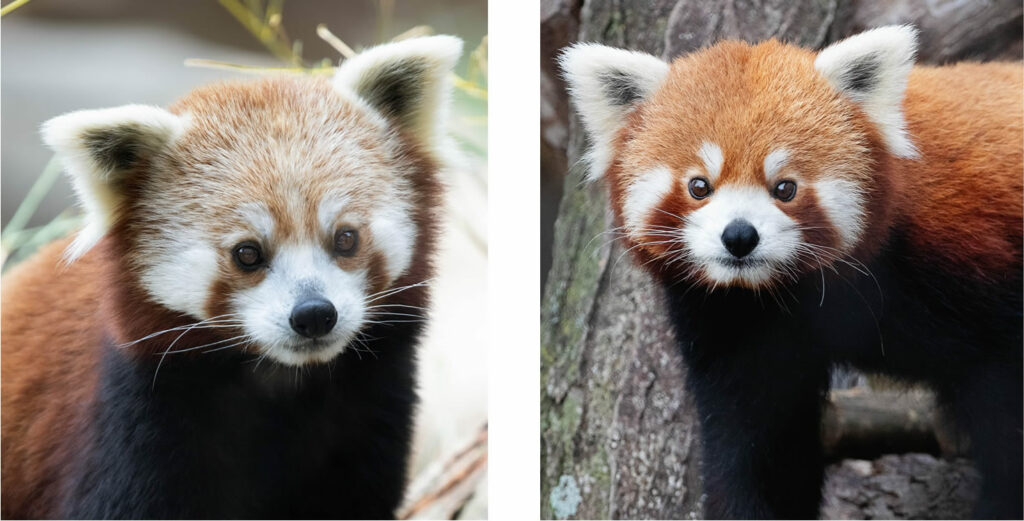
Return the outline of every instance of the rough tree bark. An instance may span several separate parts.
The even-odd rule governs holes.
[[[992,2],[941,1],[743,0],[542,0],[542,144],[557,157],[567,145],[563,161],[545,161],[544,169],[568,170],[554,231],[553,258],[542,301],[541,477],[543,518],[698,518],[702,513],[695,411],[685,392],[682,361],[663,313],[659,291],[605,231],[609,228],[605,195],[600,185],[586,185],[574,165],[585,143],[577,119],[564,116],[565,100],[552,60],[563,45],[578,40],[643,50],[668,60],[724,38],[756,41],[773,37],[814,49],[867,27],[908,21],[923,28],[921,58],[934,63],[966,58],[1020,58],[1021,4],[1015,0]],[[961,516],[972,493],[970,469],[962,462],[949,463],[926,456],[911,456],[831,466],[824,514],[850,517],[935,515]],[[949,502],[923,501],[921,497],[959,486]],[[942,474],[954,481],[909,479],[907,471]]]

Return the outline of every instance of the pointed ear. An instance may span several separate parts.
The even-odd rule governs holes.
[[[908,77],[913,65],[917,46],[916,29],[908,25],[882,27],[867,31],[838,42],[821,51],[814,62],[815,68],[840,92],[859,105],[865,113],[878,127],[891,153],[899,157],[910,158],[917,157],[917,152],[907,132],[902,110],[902,104]]]
[[[434,149],[443,138],[451,89],[451,73],[462,51],[462,41],[458,38],[444,35],[414,38],[371,48],[343,62],[333,78],[334,86],[344,92],[353,94],[367,103],[383,115],[427,142]]]
[[[660,87],[669,70],[669,64],[651,55],[593,44],[574,44],[561,54],[559,61],[569,88],[570,96],[593,144],[589,153],[591,179],[600,177],[607,167],[612,143],[630,112]]]
[[[123,189],[125,180],[147,166],[152,157],[165,149],[186,128],[184,119],[161,108],[139,105],[128,105],[109,109],[78,111],[59,116],[44,123],[42,132],[45,143],[56,152],[71,180],[74,189],[85,212],[86,224],[64,255],[69,262],[88,251],[108,230],[123,199]]]

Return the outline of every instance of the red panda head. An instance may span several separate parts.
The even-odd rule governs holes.
[[[237,344],[289,365],[328,361],[340,353],[373,318],[389,291],[428,274],[436,215],[439,166],[449,153],[443,127],[450,87],[449,75],[462,49],[459,39],[440,35],[376,47],[344,62],[333,78],[277,77],[252,82],[215,84],[195,90],[168,109],[136,105],[66,114],[44,124],[45,141],[61,156],[85,211],[87,224],[67,252],[72,261],[107,235],[123,246],[118,260],[148,301],[211,325],[230,326]]]
[[[667,64],[650,55],[592,45],[576,45],[563,54],[562,63],[575,105],[591,138],[590,178],[603,178],[609,188],[612,209],[627,244],[642,265],[661,275],[716,286],[766,287],[840,261],[870,239],[864,239],[878,200],[884,198],[885,177],[876,173],[890,157],[914,157],[916,152],[906,132],[901,109],[903,93],[915,50],[915,31],[908,27],[888,27],[862,33],[816,53],[771,41],[755,45],[727,41]]]

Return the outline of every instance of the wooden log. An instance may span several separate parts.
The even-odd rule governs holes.
[[[937,430],[944,425],[937,414],[932,394],[923,390],[899,391],[872,391],[863,387],[831,391],[823,422],[823,443],[827,456],[834,459],[852,458],[871,459],[890,453],[917,452],[938,455],[941,451]]]
[[[428,467],[409,485],[404,505],[398,510],[397,519],[453,519],[476,494],[486,494],[486,488],[479,487],[487,475],[487,448],[488,432],[486,424],[474,439],[446,461],[439,461]]]

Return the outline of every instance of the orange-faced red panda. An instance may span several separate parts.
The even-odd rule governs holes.
[[[390,518],[402,497],[415,403],[415,351],[425,315],[441,206],[441,169],[454,153],[444,130],[451,71],[462,50],[460,39],[438,35],[374,47],[342,63],[333,78],[281,77],[200,87],[167,109],[135,105],[70,113],[46,122],[42,134],[63,162],[85,211],[86,225],[74,240],[49,246],[4,276],[2,326],[2,509],[4,518]]]
[[[969,437],[983,482],[976,512],[981,517],[1022,518],[1022,67],[1011,63],[965,63],[941,67],[913,66],[917,31],[906,25],[869,30],[814,53],[772,40],[755,45],[726,41],[667,63],[646,54],[581,43],[564,52],[562,62],[574,104],[591,139],[590,176],[607,185],[614,220],[636,260],[665,288],[669,314],[688,367],[688,382],[701,418],[706,515],[711,518],[818,518],[822,484],[821,413],[830,367],[848,365],[930,384]]]

